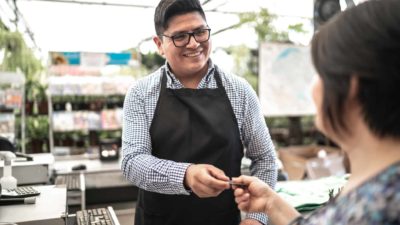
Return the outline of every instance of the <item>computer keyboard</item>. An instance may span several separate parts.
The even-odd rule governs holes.
[[[81,188],[80,176],[79,174],[75,174],[73,175],[68,175],[66,178],[66,182],[67,190],[80,190]]]
[[[30,186],[21,186],[14,189],[8,189],[10,190],[4,189],[0,189],[1,194],[1,198],[23,198],[35,196],[40,195],[40,192],[36,189]]]
[[[120,225],[115,213],[112,207],[108,206],[107,208],[103,208],[87,209],[79,211],[76,212],[76,217],[77,225]]]
[[[58,184],[66,184],[67,190],[70,191],[77,191],[81,190],[81,174],[70,174],[68,175],[58,176],[55,183]]]

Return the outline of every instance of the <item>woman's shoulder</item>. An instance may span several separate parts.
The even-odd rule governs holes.
[[[400,224],[400,204],[398,204],[400,197],[400,162],[397,162],[363,184],[352,192],[329,203],[324,207],[314,212],[304,221],[308,224],[322,224],[317,221],[330,221],[326,224],[396,224]]]
[[[400,199],[400,160],[387,168],[378,175],[368,183],[364,184],[361,192],[363,191],[373,196],[377,196],[375,198],[378,203],[383,201],[389,204],[393,203],[397,205],[397,211],[399,216],[400,214],[400,204],[397,203]],[[400,215],[398,219],[400,220]]]
[[[352,204],[354,204],[358,207],[362,207],[369,210],[371,213],[374,212],[385,211],[390,210],[389,207],[392,203],[397,205],[394,209],[399,213],[396,215],[400,215],[400,204],[397,204],[397,202],[400,198],[400,161],[389,166],[378,174],[367,181],[360,186],[351,193],[349,193],[347,201]]]
[[[371,195],[370,198],[376,198],[374,199],[379,200],[378,198],[392,199],[394,195],[398,196],[397,199],[400,199],[400,161],[389,166],[381,172],[374,177],[369,180],[359,187],[356,191],[359,195],[367,195],[365,196]],[[400,210],[400,203],[399,208]]]

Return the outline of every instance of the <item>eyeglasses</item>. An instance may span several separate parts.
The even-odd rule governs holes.
[[[208,41],[210,37],[210,28],[206,28],[204,29],[199,29],[192,32],[189,32],[181,33],[171,36],[169,36],[162,34],[161,35],[172,39],[173,42],[176,47],[183,47],[190,43],[190,38],[192,37],[194,38],[196,42],[201,43]]]

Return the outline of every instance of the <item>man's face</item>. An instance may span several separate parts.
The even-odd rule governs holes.
[[[157,46],[160,54],[166,58],[174,74],[178,77],[186,77],[195,76],[206,72],[208,67],[207,63],[208,61],[211,49],[211,40],[199,44],[192,35],[190,38],[190,42],[186,45],[182,47],[176,47],[170,37],[178,34],[188,32],[193,32],[201,29],[208,28],[206,22],[198,12],[191,12],[185,14],[174,16],[169,20],[168,27],[163,34],[169,37],[161,36],[163,37],[154,37],[153,39]]]

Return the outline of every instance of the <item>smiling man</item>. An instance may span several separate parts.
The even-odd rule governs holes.
[[[125,99],[122,147],[123,151],[122,170],[126,178],[139,187],[139,195],[136,210],[135,225],[155,224],[166,225],[198,225],[202,224],[213,225],[249,225],[266,224],[267,220],[265,214],[249,214],[242,221],[229,184],[230,177],[241,175],[241,161],[244,155],[252,160],[251,173],[274,187],[277,178],[276,157],[273,145],[261,111],[257,96],[249,84],[243,79],[234,75],[226,74],[209,59],[211,48],[211,29],[207,23],[204,12],[198,0],[161,0],[155,11],[155,25],[156,35],[153,39],[160,54],[166,59],[166,63],[155,72],[138,81],[129,91]]]

